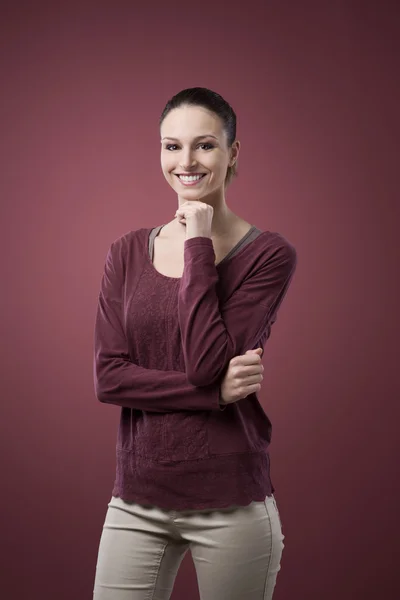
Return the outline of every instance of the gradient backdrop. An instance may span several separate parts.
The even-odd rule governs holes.
[[[287,539],[274,600],[394,600],[400,597],[399,564],[400,505],[399,474],[399,198],[398,194],[399,134],[398,2],[338,1],[180,2],[15,3],[1,8],[1,402],[1,597],[7,600],[91,600],[98,545],[114,478],[116,437],[120,408],[100,404],[94,397],[92,373],[93,330],[98,291],[107,249],[113,240],[132,229],[156,226],[173,219],[178,199],[161,174],[158,120],[167,99],[183,88],[201,85],[220,92],[236,110],[241,148],[238,177],[228,190],[227,203],[233,211],[262,229],[278,230],[296,246],[299,260],[297,272],[266,347],[261,401],[273,424],[272,477]],[[197,600],[198,592],[193,562],[188,553],[177,578],[172,600]]]

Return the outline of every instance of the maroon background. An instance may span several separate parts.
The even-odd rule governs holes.
[[[98,403],[94,396],[92,370],[94,316],[105,255],[111,241],[130,230],[158,225],[173,219],[178,200],[161,173],[158,119],[167,100],[182,88],[202,85],[220,92],[238,113],[239,177],[227,191],[227,204],[239,215],[263,229],[278,230],[298,248],[298,270],[266,348],[262,403],[273,423],[272,475],[287,540],[274,599],[341,600],[394,600],[399,597],[399,255],[398,141],[399,137],[398,2],[248,1],[238,5],[204,1],[192,3],[94,3],[83,7],[36,2],[2,9],[1,20],[1,259],[1,362],[2,400],[1,595],[8,600],[90,600],[99,540],[114,478],[116,433],[120,409]],[[197,599],[199,594],[191,554],[186,555],[171,600]]]

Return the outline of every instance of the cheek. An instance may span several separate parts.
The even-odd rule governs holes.
[[[174,166],[175,163],[171,159],[170,157],[162,157],[161,162],[161,166],[163,171],[166,172],[173,170]]]

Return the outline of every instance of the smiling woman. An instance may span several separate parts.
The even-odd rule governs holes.
[[[130,231],[113,242],[108,252],[100,291],[95,330],[95,384],[98,400],[122,408],[117,443],[117,472],[102,535],[96,572],[94,600],[142,600],[146,597],[169,599],[181,559],[189,548],[192,552],[201,596],[210,600],[271,600],[280,564],[284,539],[270,474],[269,446],[271,439],[271,424],[258,399],[262,378],[261,354],[296,267],[296,250],[280,233],[262,231],[234,213],[226,204],[225,193],[236,172],[240,143],[236,138],[236,113],[220,95],[205,88],[190,88],[169,99],[160,119],[161,149],[161,169],[168,184],[177,195],[178,205],[174,218],[165,225]]]
[[[203,178],[199,186],[198,182],[187,184],[180,180],[179,184],[196,188],[202,196],[212,194],[222,185],[225,189],[231,182],[236,174],[240,143],[236,138],[236,116],[232,108],[220,95],[205,88],[192,88],[183,91],[172,98],[167,104],[160,118],[160,127],[162,148],[161,157],[161,162],[163,173],[169,184],[173,184],[171,174],[178,175],[182,174],[189,175],[201,173],[209,177]]]

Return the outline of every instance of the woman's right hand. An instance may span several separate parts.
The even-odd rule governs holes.
[[[230,360],[228,368],[220,387],[220,404],[223,405],[235,402],[246,397],[251,393],[258,392],[261,388],[261,382],[263,378],[262,372],[265,370],[261,363],[262,347],[257,349],[249,350],[243,355],[239,355],[234,357]]]

